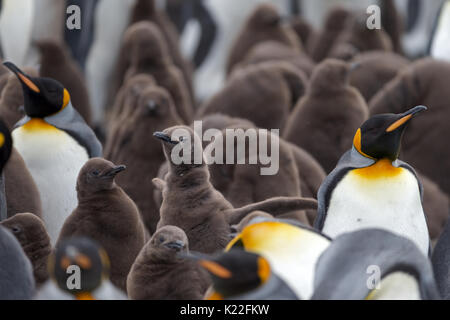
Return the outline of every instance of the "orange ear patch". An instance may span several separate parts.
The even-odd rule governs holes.
[[[259,257],[258,260],[258,273],[260,280],[261,278],[262,283],[265,283],[269,278],[271,273],[271,269],[269,264],[267,260],[261,257]]]
[[[64,89],[63,102],[62,108],[60,109],[64,109],[68,104],[70,100],[70,95],[68,91],[66,90],[68,89]]]
[[[90,269],[92,265],[91,261],[87,256],[83,255],[80,255],[76,257],[76,263],[81,267],[84,269]]]
[[[410,114],[403,117],[396,121],[392,124],[386,129],[386,132],[391,132],[395,130],[408,121],[412,118],[412,114]]]
[[[359,128],[356,133],[354,137],[353,144],[355,148],[359,153],[368,158],[373,159],[375,159],[374,158],[368,155],[363,152],[362,153],[361,146],[361,129]]]
[[[17,73],[18,76],[23,83],[29,88],[33,91],[37,93],[41,92],[40,91],[38,87],[29,79],[25,76],[19,73]]]
[[[218,277],[225,279],[231,278],[232,277],[232,273],[227,269],[217,263],[210,261],[205,260],[201,260],[200,259],[199,264],[210,272]]]

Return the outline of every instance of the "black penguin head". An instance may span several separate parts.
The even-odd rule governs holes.
[[[65,108],[69,104],[70,96],[68,92],[61,83],[54,79],[39,77],[32,77],[26,74],[11,62],[4,62],[3,64],[14,73],[19,80],[21,82],[24,96],[24,104],[25,112],[29,117],[36,118],[43,118],[57,113]]]
[[[196,254],[195,255],[200,266],[207,270],[211,276],[213,283],[214,290],[218,293],[220,297],[225,298],[243,294],[257,288],[263,284],[270,278],[271,272],[271,267],[267,260],[257,254],[241,250],[234,250],[212,257]]]
[[[99,244],[92,240],[84,237],[77,237],[64,240],[59,243],[50,257],[48,266],[50,276],[56,283],[61,290],[68,292],[80,298],[84,295],[88,294],[100,286],[103,280],[109,277],[109,260],[105,250],[101,248]]]
[[[115,184],[114,180],[117,174],[125,170],[127,166],[121,165],[116,165],[111,162],[106,160],[102,158],[92,158],[86,162],[84,166],[82,167],[78,176],[77,187],[78,195],[81,196],[88,194],[88,195],[93,193],[114,188]]]
[[[2,120],[0,120],[0,173],[2,172],[4,167],[8,161],[10,157],[12,149],[12,140],[11,135],[8,128]]]
[[[419,113],[427,109],[425,106],[417,106],[401,114],[381,114],[373,116],[364,123],[357,131],[354,137],[353,145],[358,152],[364,156],[374,159],[379,159],[386,158],[392,161],[397,160],[400,150],[401,142],[404,131],[407,125],[412,118]]]
[[[179,174],[184,174],[192,169],[205,166],[205,162],[203,158],[203,149],[201,140],[189,126],[175,126],[166,129],[161,132],[156,132],[153,134],[155,138],[161,140],[165,156],[171,165],[169,170],[173,170]]]

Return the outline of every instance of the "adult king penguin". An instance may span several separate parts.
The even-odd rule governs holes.
[[[318,213],[314,226],[329,236],[334,237],[344,233],[366,228],[382,228],[412,240],[426,255],[429,250],[429,238],[427,224],[422,205],[422,186],[413,168],[406,163],[398,160],[402,137],[409,121],[418,114],[428,108],[421,106],[417,106],[401,114],[380,114],[371,117],[358,129],[354,137],[353,147],[342,156],[336,167],[325,180],[318,191],[318,198],[319,204]]]
[[[69,92],[58,81],[48,78],[30,77],[12,63],[6,61],[4,65],[12,71],[21,82],[24,96],[24,107],[26,116],[16,124],[12,134],[15,147],[23,158],[38,187],[42,204],[43,218],[53,244],[54,243],[65,220],[77,206],[77,194],[75,189],[78,173],[88,158],[102,156],[102,146],[95,135],[71,104]]]

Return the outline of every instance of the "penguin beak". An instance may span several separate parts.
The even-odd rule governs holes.
[[[184,247],[185,245],[183,244],[185,243],[180,240],[175,240],[177,241],[170,242],[163,245],[170,249],[173,249],[177,251],[181,251]]]
[[[104,177],[113,177],[117,175],[119,173],[125,170],[126,168],[126,166],[124,165],[119,165],[121,166],[117,166],[108,171],[104,174]]]
[[[181,259],[182,258],[195,261],[203,268],[211,274],[223,279],[228,279],[232,277],[232,272],[218,263],[212,260],[212,257],[201,253],[193,253],[179,252],[178,255]]]
[[[158,139],[171,144],[175,144],[175,145],[179,143],[178,141],[172,141],[169,135],[166,134],[162,132],[155,132],[153,135]]]
[[[15,65],[13,63],[9,62],[4,62],[3,65],[13,72],[21,82],[24,85],[31,90],[37,93],[40,93],[40,90],[36,84],[32,81],[28,75],[27,75]]]
[[[390,125],[386,130],[386,132],[391,132],[401,127],[401,126],[409,121],[415,116],[423,111],[427,110],[427,107],[423,106],[417,106],[413,108],[400,115],[400,118]]]
[[[349,67],[349,72],[350,74],[361,67],[361,63],[357,62],[353,62],[355,63],[351,63]]]

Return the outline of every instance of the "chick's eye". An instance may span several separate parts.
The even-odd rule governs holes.
[[[21,232],[21,228],[17,226],[16,226],[12,227],[12,229],[13,233],[17,233]]]
[[[97,176],[98,176],[100,172],[98,171],[100,170],[94,170],[93,172],[92,170],[92,175]]]
[[[159,240],[160,244],[161,243],[165,241],[165,238],[164,237],[160,237]]]

